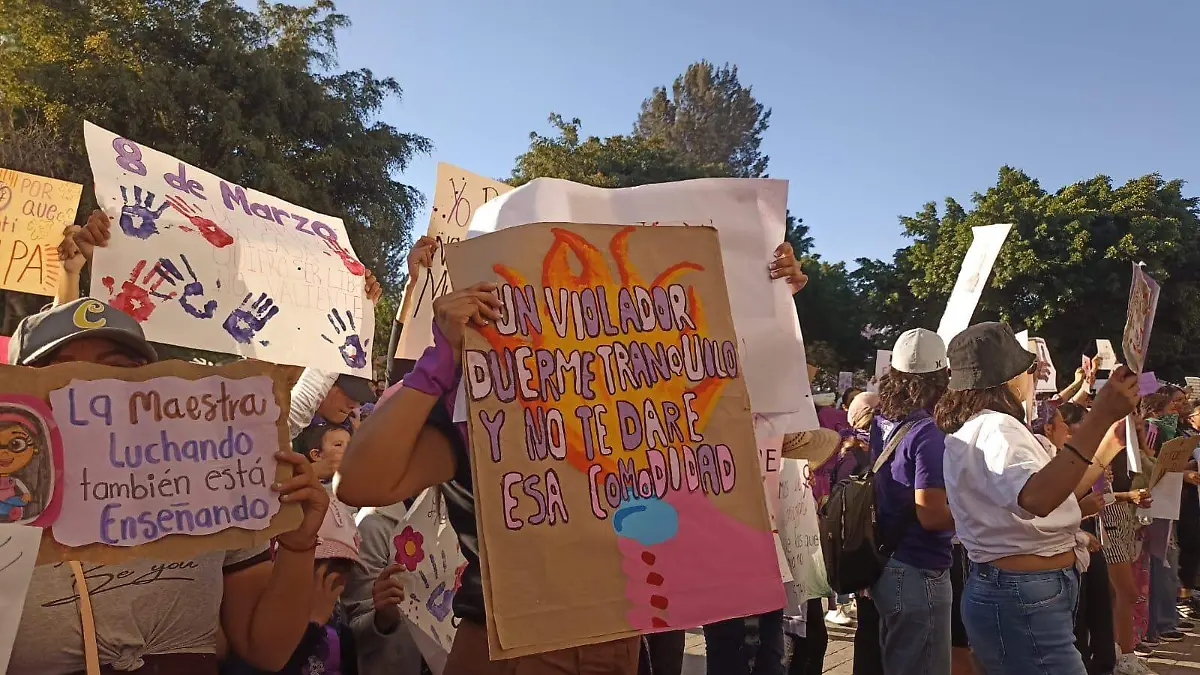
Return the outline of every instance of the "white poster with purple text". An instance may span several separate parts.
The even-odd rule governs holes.
[[[137,319],[151,341],[363,376],[371,377],[370,339],[374,332],[374,312],[364,292],[366,270],[355,254],[342,221],[229,182],[175,158],[85,122],[85,139],[99,204],[113,221],[109,246],[97,250],[92,266],[92,294]]]

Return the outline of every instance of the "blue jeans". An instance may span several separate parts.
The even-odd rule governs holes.
[[[1179,587],[1177,565],[1169,565],[1173,560],[1177,560],[1177,551],[1169,551],[1167,561],[1151,555],[1149,560],[1150,574],[1150,586],[1148,610],[1148,622],[1147,637],[1156,638],[1164,633],[1178,630],[1179,617],[1176,603]]]
[[[881,576],[871,588],[870,593],[878,611],[880,622],[879,631],[885,675],[949,675],[951,666],[951,615],[953,595],[949,570],[925,570],[890,558]]]
[[[990,675],[1087,675],[1082,659],[1074,644],[1073,617],[1079,593],[1079,578],[1074,568],[1050,571],[1021,573],[1003,571],[988,564],[972,563],[964,591],[961,610],[972,650]]]
[[[760,615],[727,620],[703,626],[706,648],[706,672],[710,675],[783,675],[785,650],[784,633],[784,613],[782,609]],[[823,616],[819,615],[807,617],[808,621],[823,622]]]

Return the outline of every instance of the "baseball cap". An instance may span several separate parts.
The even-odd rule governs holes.
[[[374,403],[377,398],[370,381],[364,378],[343,374],[337,378],[335,383],[350,399],[359,404]]]
[[[102,337],[118,343],[151,362],[159,360],[156,352],[146,339],[140,324],[127,314],[95,298],[85,297],[26,317],[20,321],[8,345],[8,362],[15,365],[30,366],[42,360],[67,343],[85,337]]]
[[[352,515],[347,507],[336,500],[332,498],[317,536],[317,544],[314,556],[315,560],[344,559],[357,563],[361,563],[359,552],[360,538]]]
[[[923,328],[916,328],[904,332],[898,339],[893,347],[890,365],[892,369],[909,374],[921,374],[944,370],[947,366],[947,351],[944,341],[937,333]]]
[[[948,350],[951,372],[948,389],[955,391],[990,389],[1004,384],[1029,369],[1036,360],[1036,356],[1019,343],[1012,329],[1006,324],[995,322],[985,322],[967,328],[952,339]]]
[[[830,429],[819,428],[785,435],[781,453],[782,457],[789,459],[800,459],[807,460],[814,469],[825,463],[838,448],[841,442],[841,437],[838,432]]]

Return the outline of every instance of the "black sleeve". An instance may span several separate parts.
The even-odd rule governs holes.
[[[403,359],[395,358],[399,340],[403,330],[403,323],[394,320],[390,337],[387,360],[387,380],[388,386],[392,386],[399,382],[415,365],[416,361],[411,359]]]
[[[1127,451],[1123,450],[1117,454],[1112,463],[1113,477],[1112,483],[1114,492],[1127,492],[1131,490],[1132,477],[1128,469]]]
[[[342,675],[358,675],[358,664],[357,649],[353,632],[348,626],[341,626],[338,631],[341,648],[341,671]]]

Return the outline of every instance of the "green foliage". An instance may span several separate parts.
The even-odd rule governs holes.
[[[1118,344],[1124,325],[1132,262],[1146,262],[1147,270],[1163,287],[1146,367],[1162,376],[1178,379],[1200,371],[1200,353],[1190,348],[1200,337],[1200,308],[1193,300],[1200,288],[1200,199],[1183,196],[1183,182],[1149,174],[1116,187],[1108,176],[1099,176],[1048,192],[1022,171],[1003,166],[995,186],[973,196],[970,212],[949,198],[940,212],[932,202],[914,216],[900,219],[913,244],[897,252],[892,263],[862,260],[853,278],[884,344],[904,329],[916,326],[936,327],[971,239],[970,227],[1010,222],[1014,226],[1000,254],[973,320],[1001,320],[1045,338],[1065,377],[1073,371],[1080,353],[1093,352],[1095,338],[1108,338]]]
[[[404,264],[402,243],[409,237],[413,216],[423,201],[418,191],[393,179],[416,154],[429,151],[429,140],[373,120],[386,100],[402,94],[396,80],[376,77],[368,70],[334,72],[335,31],[349,24],[329,0],[302,6],[261,2],[256,13],[242,9],[232,0],[89,0],[0,0],[0,110],[9,112],[16,130],[44,121],[53,128],[66,161],[52,173],[57,177],[91,185],[83,143],[82,122],[88,120],[244,185],[345,220],[356,252],[393,293]],[[89,189],[80,218],[95,204]]]
[[[665,87],[657,87],[643,103],[633,131],[636,137],[660,140],[683,157],[701,165],[722,165],[726,168],[722,175],[741,177],[762,177],[765,173],[769,158],[760,152],[762,137],[768,126],[771,112],[754,98],[750,87],[743,87],[739,81],[737,67],[728,64],[719,68],[705,60],[690,65],[684,74],[675,79],[669,95]]]
[[[662,141],[631,136],[616,135],[605,138],[593,136],[581,140],[581,122],[577,117],[568,122],[558,114],[550,114],[549,121],[556,131],[554,136],[544,136],[532,131],[529,151],[518,157],[512,176],[507,182],[517,187],[539,177],[559,178],[598,187],[617,188],[703,177],[723,175],[721,166],[700,166],[685,161]]]

